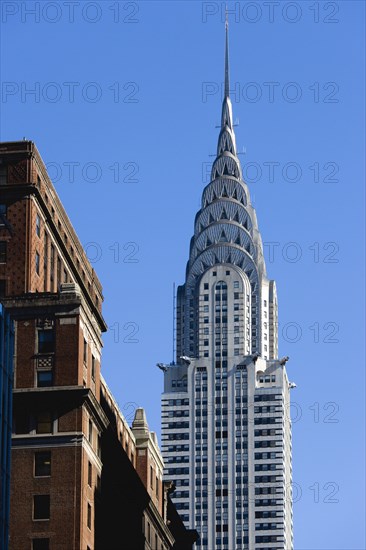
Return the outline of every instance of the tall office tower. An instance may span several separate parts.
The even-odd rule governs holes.
[[[255,210],[251,204],[248,187],[243,180],[235,143],[229,87],[228,31],[226,23],[225,82],[221,122],[216,158],[212,166],[211,181],[203,191],[201,208],[196,216],[185,282],[177,291],[177,365],[164,365],[164,392],[162,396],[162,448],[165,465],[165,478],[175,482],[174,502],[188,526],[196,528],[200,535],[199,547],[206,550],[269,550],[293,548],[292,509],[291,422],[289,416],[289,383],[285,368],[286,358],[278,360],[277,315],[277,298],[275,282],[267,278],[262,246]]]

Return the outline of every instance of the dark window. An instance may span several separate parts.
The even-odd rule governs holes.
[[[7,165],[1,165],[0,168],[0,185],[6,185],[7,183]]]
[[[53,424],[52,415],[51,413],[47,411],[48,412],[41,412],[37,414],[36,421],[36,432],[37,434],[48,433],[52,433],[53,431]]]
[[[95,358],[96,357],[92,356],[91,372],[91,376],[94,381],[95,379]]]
[[[35,452],[34,463],[34,473],[35,477],[42,477],[51,475],[51,451],[43,451],[41,452]]]
[[[60,285],[61,283],[61,261],[60,257],[57,257],[57,285]]]
[[[88,502],[87,509],[87,526],[90,530],[91,529],[92,517],[92,509],[90,504]]]
[[[38,333],[38,353],[49,353],[54,352],[54,331],[51,329],[48,329],[44,330],[39,330]]]
[[[14,431],[16,434],[20,434],[29,433],[29,418],[26,411],[22,410],[20,410],[16,413],[15,418],[15,422]]]
[[[32,542],[32,550],[49,550],[49,539],[47,538],[39,538],[37,539],[33,539]]]
[[[50,271],[51,291],[54,291],[54,268],[55,252],[55,248],[53,244],[51,244],[50,251]]]
[[[33,500],[33,520],[46,520],[50,518],[50,495],[34,495]]]
[[[48,281],[47,278],[48,258],[48,236],[45,230],[44,235],[44,291],[47,291],[47,285]]]
[[[39,238],[40,236],[40,217],[37,213],[36,220],[36,233]]]
[[[87,342],[84,337],[83,352],[83,360],[86,365],[87,362]]]
[[[88,484],[91,488],[92,484],[92,465],[89,461],[88,463]]]
[[[38,276],[40,273],[40,256],[38,252],[36,252],[35,258],[36,272]]]
[[[93,425],[91,420],[89,420],[88,427],[88,439],[91,444],[92,442],[92,437]]]
[[[100,459],[101,457],[101,438],[100,434],[98,434],[97,439],[97,455]]]
[[[3,204],[0,204],[0,226],[6,225],[5,224],[7,212],[7,205]]]
[[[7,242],[3,241],[0,241],[0,263],[6,263],[7,259]]]
[[[53,373],[50,369],[46,371],[37,371],[37,387],[48,387],[53,385]]]

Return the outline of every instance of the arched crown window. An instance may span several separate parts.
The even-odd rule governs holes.
[[[227,285],[224,281],[220,281],[218,282],[217,283],[215,289],[218,290],[227,290]]]

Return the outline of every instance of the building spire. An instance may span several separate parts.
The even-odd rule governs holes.
[[[225,16],[225,97],[229,97],[229,49],[228,30],[229,26],[228,17],[228,10],[226,5]]]
[[[221,126],[223,130],[223,128],[228,127],[232,130],[233,129],[232,118],[232,110],[230,96],[229,65],[229,32],[228,11],[226,6],[225,19],[225,58],[224,93],[222,112]]]

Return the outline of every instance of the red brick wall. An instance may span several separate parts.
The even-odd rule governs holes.
[[[147,449],[137,449],[136,469],[148,492],[153,502],[161,514],[163,516],[163,499],[162,476],[162,472],[158,472],[155,462]],[[158,478],[158,496],[156,492],[156,478]],[[151,467],[152,469],[152,480],[151,477]],[[141,451],[146,453],[141,455]]]
[[[82,543],[81,549],[85,550],[88,545],[90,548],[94,548],[94,534],[95,524],[94,520],[95,512],[95,495],[97,480],[97,475],[101,476],[101,471],[97,468],[85,450],[83,450],[82,461],[82,500],[80,524],[80,536]],[[88,483],[88,463],[91,462],[92,468],[92,482],[90,487]],[[87,523],[88,503],[91,507],[91,529],[88,528]]]
[[[16,332],[16,360],[15,383],[15,388],[31,388],[35,386],[35,364],[36,342],[36,320],[34,319],[23,320],[17,321]]]
[[[149,464],[147,454],[147,449],[142,450],[138,448],[137,452],[136,463],[136,469],[138,473],[146,488],[148,489],[149,486],[148,469]],[[143,452],[146,454],[141,454],[141,452]]]
[[[7,280],[7,294],[10,295],[22,294],[25,290],[25,284],[24,280],[26,256],[26,234],[25,230],[26,210],[26,200],[22,200],[9,205],[7,211],[7,218],[12,228],[12,232],[4,226],[0,227],[0,239],[7,242],[7,262],[0,265],[0,278]]]
[[[79,317],[75,316],[68,318],[58,318],[56,324],[56,337],[55,360],[55,374],[54,385],[82,385],[81,363],[82,353],[82,335],[79,326]]]
[[[81,482],[81,449],[76,447],[66,447],[62,448],[51,448],[51,476],[46,478],[34,478],[34,450],[12,449],[12,465],[10,527],[10,550],[29,550],[31,546],[31,539],[37,536],[50,535],[52,539],[52,548],[59,550],[70,550],[79,548],[79,534],[80,516],[78,512],[80,508]],[[32,521],[33,494],[50,494],[50,521]],[[45,446],[43,450],[49,450]],[[21,477],[18,472],[22,472]]]
[[[59,318],[55,320],[54,384],[55,386],[74,385],[82,385],[82,367],[83,337],[81,329],[79,327],[79,320],[78,316],[67,318]],[[36,355],[37,351],[37,337],[36,318],[17,321],[16,340],[16,367],[15,388],[30,388],[35,386]],[[99,368],[96,368],[96,379],[99,389]],[[91,358],[90,361],[90,366],[88,370],[91,371]],[[89,383],[91,376],[89,371]]]
[[[79,386],[83,384],[84,373],[83,354],[84,337],[79,314],[57,315],[60,310],[59,305],[67,301],[48,296],[43,292],[57,292],[59,283],[64,282],[64,271],[66,267],[68,282],[78,282],[80,276],[85,286],[81,285],[87,304],[90,296],[101,312],[102,301],[101,286],[48,177],[34,144],[7,144],[0,153],[8,167],[7,185],[4,189],[4,200],[8,203],[7,220],[12,230],[0,226],[0,239],[8,241],[6,263],[0,265],[0,279],[7,280],[6,293],[8,297],[32,293],[32,297],[26,300],[17,300],[17,308],[23,317],[29,311],[29,319],[19,318],[16,324],[16,362],[15,389],[35,388],[37,357],[37,324],[39,318],[54,318],[55,346],[53,366],[53,386]],[[94,496],[100,460],[96,457],[98,432],[95,422],[92,448],[63,444],[60,439],[67,440],[66,432],[82,432],[88,439],[88,419],[87,406],[71,410],[72,404],[62,402],[53,406],[58,415],[58,432],[53,435],[29,435],[21,417],[18,425],[26,432],[15,436],[12,457],[11,504],[11,531],[10,550],[30,550],[32,537],[50,535],[52,550],[86,550],[87,545],[94,548]],[[52,455],[51,477],[34,478],[34,445],[42,445],[42,440],[49,445]],[[32,517],[33,494],[51,494],[51,516],[49,521],[34,521]],[[99,401],[100,385],[100,363],[95,360],[95,381],[91,379],[92,362],[92,344],[88,341],[88,357],[86,373],[86,385],[92,389]],[[19,410],[14,407],[15,416],[33,416],[38,404],[36,395],[29,392],[27,400],[17,400]],[[44,257],[45,230],[48,236],[47,273],[44,281]],[[51,242],[54,246],[54,284],[50,283]],[[87,523],[88,501],[92,507],[92,527],[88,530]],[[88,486],[88,463],[90,459],[93,468],[92,487]],[[16,160],[12,161],[11,150],[24,150]],[[45,305],[44,313],[37,313],[32,307],[38,307]],[[40,236],[36,229],[37,213],[40,218]],[[39,273],[36,272],[36,251],[39,255]],[[57,258],[61,260],[60,276],[58,279]],[[23,438],[27,448],[16,447]],[[31,190],[23,188],[25,184],[33,184]],[[32,155],[28,161],[23,156]]]
[[[7,220],[13,230],[6,227],[0,227],[0,240],[8,241],[8,259],[6,264],[0,264],[0,280],[7,280],[7,296],[13,296],[28,292],[57,291],[58,285],[64,281],[64,271],[66,267],[68,282],[76,280],[76,271],[82,279],[85,289],[100,312],[102,307],[102,291],[100,283],[82,247],[52,184],[49,179],[44,165],[34,145],[30,142],[9,144],[1,149],[0,155],[7,169],[7,184],[12,188],[7,199],[7,189],[2,189],[3,199],[8,205]],[[53,242],[55,249],[55,280],[53,285],[44,281],[44,238],[45,228],[49,237],[49,243]],[[39,238],[36,233],[36,222],[37,212],[41,218],[41,229]],[[61,259],[60,280],[56,281],[57,273],[57,257]],[[35,267],[37,251],[40,256],[40,268],[38,276]],[[32,185],[31,193],[21,188],[24,184]],[[37,192],[41,194],[46,206],[38,199]],[[18,200],[13,199],[18,189],[20,191]],[[60,239],[67,251],[61,250]],[[12,153],[18,150],[17,159]],[[44,221],[48,216],[53,222]],[[32,151],[32,156],[28,160],[29,151]],[[47,260],[50,262],[50,253]],[[25,198],[26,193],[30,198]],[[23,159],[18,157],[24,155]]]

